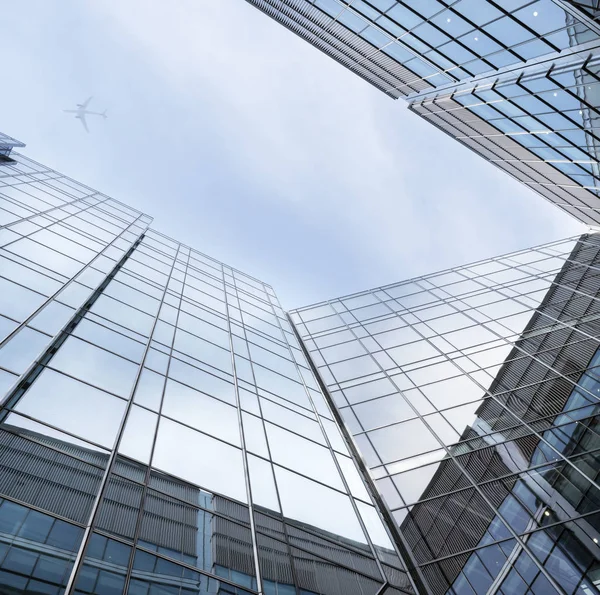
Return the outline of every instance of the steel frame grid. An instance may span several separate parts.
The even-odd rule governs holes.
[[[266,14],[332,57],[387,94],[396,98],[400,95],[416,97],[437,87],[429,79],[437,75],[420,76],[402,63],[381,51],[388,45],[397,41],[402,42],[402,37],[407,34],[415,36],[419,45],[433,51],[448,63],[453,63],[453,67],[438,66],[407,44],[402,43],[401,47],[445,76],[454,79],[454,85],[459,84],[467,78],[475,79],[481,76],[480,71],[469,71],[468,64],[472,62],[481,62],[490,68],[484,76],[520,67],[530,62],[518,53],[519,45],[509,46],[489,33],[485,33],[500,49],[490,53],[490,57],[505,50],[522,63],[508,66],[496,66],[487,59],[487,55],[480,56],[456,36],[448,35],[434,20],[439,13],[426,17],[419,13],[417,8],[400,0],[396,2],[422,21],[408,29],[389,14],[390,9],[383,11],[374,3],[364,0],[367,7],[373,14],[384,17],[397,27],[405,30],[405,34],[396,37],[379,24],[376,18],[369,18],[353,7],[353,0],[334,0],[340,7],[340,13],[346,9],[364,21],[366,29],[371,27],[390,40],[387,45],[379,47],[360,35],[317,6],[313,0],[246,0]],[[459,64],[450,58],[438,47],[419,37],[418,28],[425,23],[442,33],[464,50],[473,54],[474,58]],[[373,68],[378,63],[374,60],[385,55],[385,61],[391,61],[404,71],[404,78],[409,77],[399,85],[394,85],[394,92],[360,71],[357,67]],[[349,62],[345,58],[340,59],[339,52],[344,50],[330,39],[330,27],[325,28],[318,22],[324,19],[343,28],[349,38],[343,40],[347,48],[352,47],[351,40],[361,45],[368,44],[374,49],[370,54],[366,52],[360,61]],[[536,59],[547,59],[551,55],[558,55],[562,50],[512,14],[522,7],[509,10],[494,0],[488,0],[491,6],[503,16],[497,18],[507,18],[526,30],[532,37],[521,44],[536,39],[548,46],[548,52]],[[564,0],[551,0],[598,35],[600,30],[596,22]],[[480,27],[466,15],[455,11],[455,2],[451,0],[438,0],[442,7],[472,26],[472,31],[477,31]],[[465,76],[459,77],[453,73],[458,67]],[[298,24],[299,15],[303,16],[302,24]],[[439,85],[442,89],[453,83]],[[296,23],[291,19],[296,15]]]
[[[584,258],[585,264],[583,264],[577,260],[577,251],[585,250],[589,247],[593,248],[596,252],[596,258],[600,252],[600,247],[598,243],[598,238],[590,243],[586,241],[587,236],[583,235],[573,251],[567,257],[561,256],[563,259],[563,268],[557,273],[557,278],[561,278],[569,269],[570,266],[575,266],[584,267],[585,271],[597,269],[598,268],[593,266],[593,255],[588,255],[588,257]],[[511,255],[511,254],[490,259],[462,267],[457,267],[432,275],[412,279],[404,283],[418,283],[420,279],[425,279],[437,276],[443,276],[443,274],[448,272],[461,273],[461,270],[467,270],[471,266],[476,266],[488,262],[493,262],[497,260],[504,262],[504,261],[509,260]],[[352,326],[359,325],[355,328],[360,328],[360,326],[369,323],[369,318],[350,325],[347,320],[344,320],[344,324],[336,326],[335,329],[321,331],[320,335],[325,335],[329,332],[337,332],[344,327],[352,333],[354,337],[354,341],[360,341],[363,335],[358,336],[353,330]],[[352,294],[343,298],[339,298],[339,304],[349,312],[352,311],[341,300],[363,295],[373,295],[379,303],[384,303],[381,297],[381,294],[385,293],[385,288],[379,288],[366,292],[361,292],[358,294]],[[439,302],[450,303],[459,301],[465,296],[463,295],[458,296],[450,294],[445,298],[441,293],[439,289],[436,294],[438,300],[432,303],[420,307],[421,309],[425,309]],[[305,329],[304,323],[300,322],[302,318],[298,319],[300,320],[292,319],[298,331],[304,342],[313,336],[311,332],[303,329]],[[581,372],[577,372],[574,379],[569,378],[560,372],[557,377],[561,377],[569,383],[569,386],[576,387],[580,390],[580,389],[577,383],[579,377],[588,369],[589,363]],[[575,472],[582,473],[570,460],[551,446],[550,446],[559,456],[559,458],[563,461],[562,465],[566,464],[568,466],[570,465]],[[530,353],[526,350],[521,350],[525,355],[525,359],[529,359],[537,365],[547,366],[550,370],[552,367],[538,360],[535,356],[535,354]],[[540,304],[534,311],[534,314],[532,320],[526,327],[521,334],[521,337],[528,337],[528,328],[534,327],[534,320],[542,307]],[[550,295],[561,289],[561,283],[554,283],[544,297],[543,303],[550,301]],[[334,301],[330,300],[329,301],[320,303],[313,306],[309,306],[293,312],[293,313],[301,315],[303,311],[309,311],[314,308],[327,304],[332,305]],[[446,452],[446,456],[452,460],[458,465],[455,454],[453,453],[439,440]],[[516,478],[521,477],[522,475],[530,473],[533,469],[528,467],[529,468],[521,470],[516,474],[512,474]],[[581,278],[578,279],[578,285],[570,288],[572,292],[578,291],[578,287],[585,277],[585,273],[581,273]],[[592,303],[597,303],[598,299],[596,295],[587,294],[588,300]],[[536,432],[532,432],[540,442],[548,444],[543,436]],[[502,339],[512,344],[513,352],[518,350],[521,348],[518,344],[520,340],[515,344],[506,339]],[[455,557],[461,555],[461,552],[455,552],[446,556],[446,559],[457,558]],[[563,309],[569,305],[570,301],[569,299],[563,299],[560,303]],[[484,386],[482,389],[490,396],[486,399],[489,403],[491,401],[490,397],[494,397],[491,390],[486,390]],[[423,566],[430,566],[436,563],[437,560],[431,560],[420,564]],[[582,515],[566,520],[567,523],[583,516],[590,516],[595,513],[590,513],[587,515]],[[515,268],[528,266],[527,264],[519,263],[518,261],[514,263]],[[528,536],[525,536],[525,539],[518,539],[517,542],[520,548],[526,540]],[[463,274],[462,276],[467,280],[473,281],[477,281],[477,279]],[[502,403],[497,403],[510,415],[515,415],[508,409],[506,409]],[[471,486],[477,488],[478,482],[473,482],[469,475],[465,475],[470,479]],[[587,481],[594,485],[597,490],[598,486],[587,475],[586,477]],[[483,288],[488,291],[496,289],[495,287],[491,287],[488,285],[483,285]],[[565,325],[574,333],[576,329],[569,324]],[[391,315],[401,317],[401,312],[396,311]],[[426,285],[421,288],[426,292],[430,291],[429,287]],[[420,419],[424,422],[423,417],[415,408],[415,413],[417,413]],[[532,251],[542,250],[545,246],[542,246],[532,249]],[[454,308],[454,311],[460,312],[464,315],[465,311]],[[491,505],[491,510],[498,512],[497,507]],[[518,300],[520,296],[511,296],[511,299]],[[315,345],[316,353],[320,353],[320,348]],[[339,313],[339,308],[331,308],[331,310]],[[598,343],[597,337],[587,335],[597,342]],[[543,251],[540,253],[547,255],[551,251]],[[459,468],[464,472],[465,471],[464,466],[459,465]],[[537,275],[529,270],[529,274],[535,277]],[[534,559],[536,566],[540,567],[540,563]],[[470,376],[469,372],[463,370],[462,373]],[[516,418],[516,421],[521,421],[522,425],[529,425]],[[492,482],[498,481],[499,478],[494,478],[494,480],[489,480]],[[327,358],[323,358],[327,365],[329,366]],[[474,378],[470,379],[477,384],[479,384]],[[412,406],[409,399],[406,397],[406,401]],[[393,297],[389,295],[390,301],[394,301]],[[424,336],[421,338],[427,341],[428,337]],[[598,400],[596,395],[591,395],[594,399]],[[519,382],[517,379],[515,386],[519,386]],[[547,527],[542,527],[538,530],[545,530]],[[550,246],[558,244],[557,242],[546,246]],[[540,464],[540,466],[548,465],[548,463]],[[397,392],[403,393],[398,387]],[[402,297],[394,299],[401,301]],[[415,322],[408,323],[410,327]],[[430,427],[430,431],[435,435],[435,433]],[[535,266],[535,261],[530,265],[531,266]],[[507,524],[501,516],[499,518]],[[377,317],[370,320],[376,320],[379,318]],[[369,353],[369,348],[364,349]],[[405,310],[407,311],[414,312],[414,310]],[[388,378],[393,382],[393,378]],[[526,547],[523,551],[528,551]],[[559,587],[558,592],[562,592]],[[555,589],[557,586],[555,583],[554,585]],[[360,306],[356,306],[356,308],[360,308]],[[581,329],[577,329],[577,331],[581,331]],[[393,286],[385,286],[388,287],[395,287]],[[436,495],[436,498],[441,497]],[[386,477],[384,476],[378,476],[379,477]],[[310,320],[314,320],[312,317]],[[454,365],[458,365],[455,362]],[[529,307],[532,308],[531,304]],[[583,325],[585,328],[585,323]]]
[[[161,234],[152,230],[144,238],[144,244],[139,244],[141,237],[137,238],[137,245],[128,252],[115,267],[112,271],[102,273],[103,281],[95,290],[91,297],[82,305],[78,309],[74,309],[71,321],[67,323],[55,338],[49,347],[35,360],[42,363],[42,366],[36,366],[32,364],[30,372],[21,377],[22,381],[29,373],[30,380],[50,362],[58,346],[67,336],[71,336],[74,327],[83,316],[87,314],[91,306],[97,298],[104,294],[104,289],[111,280],[115,280],[116,274],[120,272],[123,265],[129,262],[143,262],[149,258],[157,258],[160,250],[164,257],[156,260],[154,265],[149,265],[149,270],[154,270],[158,274],[167,262],[170,262],[171,276],[175,270],[184,271],[184,282],[187,275],[192,273],[192,259],[195,263],[195,277],[202,283],[208,282],[214,286],[231,287],[235,293],[236,305],[240,310],[242,321],[247,309],[254,308],[253,316],[261,316],[260,311],[264,312],[266,316],[270,310],[276,321],[277,326],[284,335],[291,336],[292,328],[284,331],[281,317],[285,315],[283,311],[274,304],[275,296],[270,286],[230,268],[225,269],[223,265],[211,258],[191,250],[178,243],[172,241]],[[120,423],[116,439],[112,449],[108,449],[104,446],[88,441],[91,447],[99,448],[102,452],[111,457],[109,466],[93,465],[94,469],[103,474],[102,487],[96,498],[92,514],[85,526],[85,535],[78,551],[75,565],[69,580],[69,590],[73,592],[77,575],[85,561],[85,550],[93,531],[123,543],[132,544],[126,538],[119,538],[103,529],[99,529],[97,521],[100,508],[106,497],[106,490],[112,478],[120,477],[127,481],[132,481],[132,478],[123,475],[116,466],[122,455],[117,456],[119,444],[122,438],[126,422],[133,406],[132,395],[135,390],[135,382],[132,388],[128,398],[112,393],[105,388],[90,383],[79,376],[74,376],[61,370],[61,374],[102,390],[108,394],[125,401],[127,405]],[[153,322],[154,329],[159,321],[161,305],[168,303],[172,304],[174,293],[168,280],[163,283],[144,277],[142,272],[133,269],[126,272],[126,278],[120,278],[118,283],[135,288],[137,279],[148,284],[147,289],[143,290],[143,294],[152,297],[149,292],[151,288],[153,293],[162,287],[162,298]],[[108,330],[112,331],[123,337],[133,339],[139,343],[143,339],[145,343],[144,354],[148,354],[150,348],[157,348],[161,345],[156,343],[152,332],[145,337],[137,334],[137,331],[129,330],[114,323],[100,315],[94,314],[93,323],[101,325]],[[60,219],[55,219],[52,215],[55,209],[59,209],[64,205],[79,202],[89,208],[89,197],[83,196],[78,198],[74,196],[70,202],[62,199],[62,205],[55,207],[52,202],[48,203],[48,208],[41,210],[30,210],[31,214],[25,218],[34,219],[39,215],[45,224],[52,225],[61,223]],[[56,297],[68,284],[73,282],[77,275],[66,277],[54,273],[49,269],[42,271],[44,275],[62,283],[62,288],[50,296],[44,296],[44,303],[32,314],[28,316],[26,320],[19,323],[19,328],[25,328],[26,323],[31,321],[37,312],[41,310]],[[117,235],[113,236],[112,240],[89,262],[80,262],[84,269],[94,269],[94,262],[103,252],[117,241],[130,229],[135,226],[137,221],[149,221],[148,217],[138,212],[137,218],[127,222],[127,226]],[[139,362],[129,359],[115,347],[97,345],[96,348],[135,364],[137,368],[136,384],[139,380],[140,374],[144,365],[145,357]],[[273,342],[273,348],[278,345],[277,349],[284,347],[289,353],[290,360],[294,365],[301,378],[299,365],[296,361],[288,338],[279,342],[267,333],[263,337]],[[28,166],[20,167],[17,162],[15,168],[19,173],[23,185],[37,182],[36,176],[33,172],[35,168],[27,172]],[[385,572],[371,543],[370,549],[373,562],[379,565],[382,585],[379,589],[380,594],[388,589],[388,585],[385,581]],[[39,271],[39,266],[21,257],[14,256],[16,265],[29,267],[33,271]],[[252,327],[252,321],[249,328],[245,323],[241,327],[247,342],[251,345],[252,341],[247,335],[250,328],[258,340],[262,332]],[[42,425],[68,436],[81,440],[80,436],[43,421]],[[9,393],[7,399],[13,406],[17,401],[18,397],[17,393],[21,394],[20,388],[23,383],[15,386],[12,392],[13,399]],[[108,201],[108,197],[92,191],[89,193],[98,198],[94,202],[94,206],[102,207],[102,203]],[[197,304],[194,300],[185,297],[182,292],[186,283],[180,283],[179,303],[181,307],[184,300]],[[188,566],[189,570],[193,570],[199,574],[212,577],[216,580],[228,580],[210,574],[198,568]],[[183,270],[180,265],[181,260],[177,255],[175,248],[179,251],[183,250],[187,255],[186,263]],[[252,295],[253,287],[260,288],[264,292],[260,301]],[[325,558],[320,558],[333,567],[344,568],[344,564]],[[89,464],[89,462],[73,453],[69,453],[70,460]],[[133,551],[132,549],[127,574],[127,580],[131,580]],[[227,311],[223,316],[230,328],[229,337],[231,347],[231,324],[232,318],[227,316]],[[297,475],[319,483],[318,479],[306,476],[293,469],[288,469]],[[66,179],[50,169],[43,168],[51,177],[56,174],[55,179]],[[345,566],[347,570],[360,578],[361,570]],[[340,473],[341,480],[353,504],[345,477]],[[160,347],[168,350],[173,357],[175,355],[173,339],[170,346]],[[150,488],[147,478],[149,469],[146,474],[146,479],[142,485],[142,489],[147,492]],[[327,447],[333,456],[333,447],[328,441],[327,434],[324,432],[324,440],[328,443]],[[257,545],[254,540],[253,551],[256,564],[258,564]],[[26,413],[18,412],[20,417],[27,419],[38,421]],[[39,443],[32,435],[24,439],[29,443],[34,444]],[[157,433],[155,428],[152,445],[152,450],[156,447]],[[267,535],[258,528],[252,534],[255,541],[255,535]],[[64,454],[60,448],[56,447],[49,447],[52,452]],[[357,514],[357,521],[362,525],[363,531],[367,531],[361,517]],[[96,345],[92,340],[77,336],[83,341],[92,345]],[[139,537],[139,530],[141,519],[140,515],[137,522],[136,537]],[[61,517],[45,509],[44,513],[55,518]],[[163,238],[163,249],[153,238]],[[208,299],[212,295],[198,290],[198,295],[205,295]],[[285,537],[289,553],[292,551],[290,541]],[[11,405],[4,409],[5,414],[14,410]],[[227,300],[232,299],[229,290],[224,294]],[[12,501],[27,506],[26,502],[19,501],[13,497]],[[294,544],[293,551],[303,551],[298,545]],[[310,395],[304,379],[302,379],[304,390]],[[87,233],[74,226],[73,230],[79,233]],[[23,437],[17,432],[8,431],[13,435]],[[10,337],[3,343],[5,346],[10,344]],[[74,182],[80,192],[83,186]],[[206,434],[217,440],[223,440],[211,434]],[[120,298],[111,296],[111,299],[120,302]],[[314,557],[314,553],[309,550],[304,551]],[[77,525],[72,519],[66,519],[66,521]],[[261,399],[270,400],[263,393]],[[153,493],[157,491],[157,486],[152,486]],[[152,246],[151,250],[145,247],[147,243]],[[23,200],[27,201],[27,194],[23,194]],[[15,206],[23,204],[13,200]],[[172,560],[167,556],[161,556],[165,560]],[[26,237],[34,232],[30,232],[20,237]],[[178,317],[182,308],[178,307],[177,312]],[[176,561],[182,567],[186,566],[180,561]],[[238,400],[238,414],[241,414]],[[364,556],[364,552],[357,552],[357,554]],[[146,408],[142,405],[136,404],[137,407]],[[206,306],[206,310],[210,312],[210,307]],[[164,494],[168,497],[172,497],[172,494]],[[203,433],[197,428],[193,428],[198,432]],[[357,509],[353,503],[355,514]],[[410,581],[410,577],[406,574],[406,578]],[[249,477],[245,472],[246,481]],[[368,534],[366,532],[366,539],[369,540]],[[163,385],[163,400],[165,389]],[[279,465],[285,470],[285,465]],[[139,229],[146,229],[145,225]],[[348,544],[348,551],[352,551]],[[228,583],[233,587],[235,583]],[[258,304],[259,310],[255,311]],[[115,214],[113,209],[111,216]],[[264,427],[265,418],[262,421]],[[183,423],[179,419],[177,423]],[[363,575],[365,579],[370,577]],[[13,178],[10,182],[15,183]],[[264,344],[260,347],[264,349]],[[271,422],[276,426],[276,422]],[[42,168],[38,167],[38,171]],[[169,363],[173,360],[169,359]],[[133,542],[137,545],[137,541]],[[319,554],[315,555],[319,558]]]
[[[78,564],[76,567],[76,572],[78,572],[84,562],[85,558],[83,553],[85,546],[83,543],[77,560]],[[86,539],[90,540],[89,539],[91,535],[91,529],[95,527],[92,520],[88,523],[88,530],[86,534]],[[71,580],[69,585],[72,590],[74,587],[74,582],[76,574],[71,575]],[[102,486],[108,486],[108,478],[109,476],[107,472]],[[130,562],[128,573],[128,581],[131,574],[131,564]],[[152,339],[150,336],[146,347],[148,349]],[[277,314],[271,302],[271,308],[274,314]],[[95,507],[95,516],[98,513],[99,507]],[[271,301],[270,295],[267,291],[268,300]],[[131,400],[130,398],[128,409],[129,410],[131,406]],[[173,261],[173,266],[175,266],[177,260]],[[196,569],[201,575],[203,571]],[[113,454],[117,452],[114,448],[112,451]],[[120,433],[124,427],[122,423]],[[154,437],[154,445],[156,440],[156,434]],[[138,369],[141,370],[141,363]],[[156,318],[155,323],[157,322],[158,318]],[[124,417],[123,422],[126,421]],[[234,287],[235,285],[235,279],[234,281]],[[354,569],[353,572],[357,572]],[[164,302],[164,296],[163,299]],[[189,254],[188,257],[189,259]],[[113,537],[115,536],[110,536]],[[133,551],[132,554],[133,556]]]

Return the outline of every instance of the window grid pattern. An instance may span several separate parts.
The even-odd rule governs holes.
[[[598,491],[598,385],[600,234],[590,234],[303,308],[292,313],[292,319],[360,451],[407,544],[433,593],[588,593],[597,590],[600,578],[598,543],[600,495]]]
[[[565,0],[567,4],[572,6],[588,16],[593,19],[597,20],[600,16],[600,2],[597,0]]]
[[[430,87],[428,83],[419,81],[414,74],[386,55],[378,55],[372,44],[360,37],[326,13],[305,0],[246,0],[334,59],[342,64],[394,99],[404,94]],[[407,85],[407,81],[415,81]]]
[[[600,44],[597,3],[566,0],[518,0],[507,2],[484,0],[248,0],[391,96],[407,98],[409,108],[577,219],[593,225],[599,224],[598,95],[597,55]]]
[[[270,286],[149,229],[150,218],[19,155],[14,163],[0,167],[1,248],[0,348],[0,552],[0,590],[79,594],[231,593],[332,594],[415,593],[415,589],[368,487],[288,320]],[[72,539],[63,545],[47,541],[57,523]]]
[[[411,104],[411,109],[499,167],[541,194],[558,206],[586,223],[598,224],[600,220],[598,199],[600,174],[598,162],[599,133],[598,124],[599,111],[598,94],[599,86],[597,54],[593,52],[569,60],[568,64],[557,63],[541,72],[507,80],[487,81],[478,85]]]
[[[346,32],[341,39],[349,46],[356,46],[356,40],[364,40],[361,62],[343,61],[352,71],[357,65],[369,68],[383,60],[399,66],[401,83],[394,85],[397,95],[410,95],[432,87],[438,87],[515,66],[572,48],[574,35],[581,41],[593,42],[598,40],[598,33],[575,11],[566,10],[560,1],[542,0],[511,2],[496,2],[492,0],[425,1],[405,0],[290,0],[276,2],[272,0],[249,0],[270,16],[283,23],[321,49],[339,60],[339,47],[330,37],[332,30]]]

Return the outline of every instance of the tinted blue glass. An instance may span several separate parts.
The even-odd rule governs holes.
[[[128,591],[128,595],[148,595],[150,586],[147,582],[136,579],[132,579],[130,583]]]
[[[360,33],[362,37],[372,43],[375,47],[379,48],[391,42],[391,40],[379,30],[373,27],[369,27]]]
[[[532,513],[535,512],[538,506],[538,500],[534,493],[521,481],[520,481],[515,484],[513,489],[513,493],[518,496],[520,500]]]
[[[125,577],[101,570],[99,573],[97,584],[94,593],[101,595],[122,595],[124,589]]]
[[[37,554],[13,546],[6,556],[2,565],[4,569],[19,573],[21,574],[30,575],[38,558]]]
[[[450,42],[440,46],[439,51],[454,63],[459,65],[470,61],[476,58],[476,55],[454,41],[450,41]]]
[[[5,500],[0,504],[0,532],[7,533],[12,535],[17,533],[28,512],[27,508],[9,501]]]
[[[457,595],[476,595],[465,575],[461,573],[454,583],[453,582],[452,592]]]
[[[384,48],[385,53],[391,56],[400,62],[403,63],[413,58],[413,54],[396,43],[393,43]]]
[[[404,33],[404,29],[395,23],[385,16],[381,16],[376,21],[377,25],[384,29],[394,37],[399,37]]]
[[[464,573],[469,582],[477,593],[486,593],[493,581],[493,579],[483,564],[476,556],[472,556],[464,568]]]
[[[103,559],[107,541],[108,541],[106,537],[94,533],[91,537],[86,550],[86,557],[98,559]]]
[[[255,582],[254,578],[246,574],[242,573],[238,571],[232,570],[231,573],[231,580],[236,583],[247,587],[252,588]]]
[[[67,523],[61,520],[56,520],[51,530],[47,540],[48,545],[50,545],[69,551],[75,551],[80,544],[83,534],[83,529]]]
[[[183,568],[169,561],[157,557],[156,563],[155,570],[158,574],[164,574],[168,575],[173,576],[181,575]]]
[[[542,531],[538,531],[532,535],[528,541],[528,545],[538,560],[543,563],[548,556],[553,546],[552,540]]]
[[[505,500],[499,509],[499,511],[503,517],[517,533],[521,533],[526,529],[531,517],[524,507],[510,494]]]
[[[108,540],[108,541],[104,555],[104,560],[111,563],[123,566],[128,565],[129,557],[131,548],[123,543],[112,540]]]
[[[217,594],[250,595],[248,591],[239,587],[233,587],[219,581],[165,560],[159,558],[138,550],[135,555],[133,576],[128,594],[141,595],[165,594],[173,592],[177,594],[184,593],[192,595]],[[219,575],[219,567],[215,566],[214,571]],[[146,573],[143,577],[138,574],[142,572]],[[184,588],[180,591],[180,585]],[[227,569],[222,569],[227,573]]]
[[[387,12],[387,16],[395,21],[403,27],[407,29],[411,29],[422,22],[423,19],[417,14],[404,6],[398,4]]]
[[[531,588],[531,592],[536,595],[550,595],[556,593],[556,589],[554,589],[548,580],[544,575],[540,573],[534,582]]]
[[[527,590],[527,586],[517,572],[513,568],[510,572],[507,577],[502,584],[502,592],[507,595],[524,595]]]
[[[23,538],[43,543],[49,535],[54,520],[52,517],[36,511],[30,511],[20,529],[18,535]]]
[[[72,563],[45,555],[41,555],[33,573],[33,576],[42,580],[58,584],[66,582]]]
[[[505,554],[502,550],[499,545],[493,545],[480,549],[477,553],[480,559],[490,574],[495,578],[497,574],[503,567],[507,559]]]
[[[78,579],[77,586],[80,591],[88,593],[93,590],[97,580],[98,576],[98,569],[87,566],[83,566],[80,571]]]
[[[149,554],[145,552],[138,550],[135,555],[134,568],[141,571],[152,572],[154,568],[156,557]]]
[[[378,9],[383,12],[387,10],[395,4],[395,0],[370,0],[370,3]]]
[[[462,0],[453,6],[453,8],[478,25],[481,25],[489,22],[502,16],[501,12],[486,0]]]
[[[19,576],[5,571],[0,571],[0,586],[5,589],[5,592],[10,593],[18,593],[25,588],[28,580],[26,577]],[[15,589],[15,591],[11,591],[11,589]]]
[[[349,11],[344,11],[338,18],[338,22],[340,22],[350,29],[356,33],[358,33],[364,29],[367,26],[365,22],[361,17],[356,14]]]
[[[570,593],[574,592],[582,577],[581,571],[575,566],[570,558],[558,548],[555,548],[546,561],[545,566],[553,578],[564,588],[566,592]]]
[[[30,580],[28,584],[27,593],[39,595],[58,595],[64,592],[63,588],[43,582],[34,580]]]
[[[125,584],[126,570],[129,558],[130,547],[115,541],[96,534],[92,534],[82,569],[76,585],[78,592],[96,595],[116,595],[122,593]]]
[[[379,15],[379,13],[361,0],[356,0],[352,3],[352,7],[364,15],[370,20],[375,20]]]

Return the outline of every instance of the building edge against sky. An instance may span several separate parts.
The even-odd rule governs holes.
[[[377,491],[362,470],[324,396],[294,332],[271,287],[148,228],[152,218],[13,151],[0,164],[0,574],[3,592],[81,593],[103,595],[110,593],[319,593],[335,595],[419,592],[397,551],[397,530],[382,519]]]
[[[600,170],[598,165],[600,92],[598,69],[600,39],[599,10],[595,2],[578,2],[567,0],[522,0],[507,2],[486,0],[246,0],[392,98],[404,97],[410,109],[585,224],[600,224]]]
[[[0,407],[0,582],[15,593],[44,589],[49,592],[149,594],[172,587],[188,593],[321,593],[325,595],[399,593],[590,593],[600,584],[598,462],[600,448],[598,423],[600,303],[600,234],[594,232],[284,313],[271,287],[148,228],[151,218],[12,151],[0,165],[0,285]]]
[[[592,233],[308,306],[290,313],[298,332],[340,412],[432,593],[491,593],[592,593],[600,587],[600,495],[599,488],[600,300],[600,233]]]

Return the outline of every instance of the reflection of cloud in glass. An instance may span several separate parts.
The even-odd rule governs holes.
[[[534,573],[526,581],[554,592],[553,579],[559,584],[580,583],[585,557],[597,555],[593,539],[562,546],[597,532],[593,519],[572,521],[584,511],[597,510],[588,498],[595,472],[560,457],[593,450],[598,438],[585,427],[596,422],[595,392],[591,401],[568,396],[579,379],[580,390],[594,390],[598,380],[582,373],[597,347],[595,321],[600,310],[596,297],[597,283],[598,235],[588,235],[494,260],[489,267],[478,264],[411,281],[410,288],[427,287],[439,297],[437,303],[418,298],[408,313],[392,306],[397,286],[375,290],[371,295],[389,310],[341,332],[338,326],[329,330],[323,319],[315,318],[311,306],[292,315],[303,337],[310,339],[315,358],[338,367],[352,362],[357,348],[347,346],[358,341],[373,356],[378,372],[358,367],[341,385],[328,381],[379,489],[435,594],[479,584],[484,591],[517,571],[512,569],[529,563]],[[419,340],[390,320],[395,318],[409,321]],[[404,352],[399,372],[384,356]],[[304,315],[321,329],[314,337],[303,323]],[[549,522],[559,522],[560,529],[544,529]],[[478,547],[474,554],[451,557]],[[459,277],[469,277],[469,283],[461,284]],[[523,533],[536,529],[535,537]],[[503,590],[513,584],[507,578]]]

